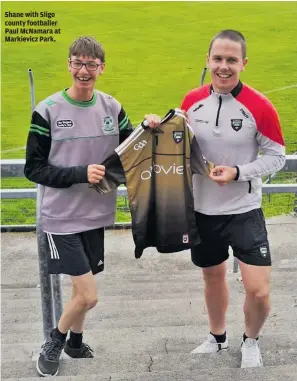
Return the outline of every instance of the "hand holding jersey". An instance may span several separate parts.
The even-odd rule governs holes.
[[[159,252],[175,252],[187,249],[199,243],[199,233],[195,224],[192,185],[192,176],[193,172],[203,175],[209,174],[211,166],[204,157],[201,152],[190,125],[187,122],[185,116],[180,109],[170,110],[160,123],[159,117],[155,115],[150,115],[146,117],[150,125],[154,123],[156,128],[148,128],[143,123],[137,127],[125,142],[115,149],[113,154],[102,163],[106,169],[106,175],[99,184],[93,184],[92,187],[100,193],[108,193],[116,188],[122,183],[126,183],[132,218],[132,228],[133,236],[136,247],[135,256],[139,258],[145,248],[151,246],[156,247]]]
[[[162,120],[160,116],[156,114],[148,114],[144,116],[144,118],[148,125],[148,127],[153,128],[157,128],[162,122]]]
[[[211,179],[219,185],[221,186],[225,185],[234,180],[235,180],[237,175],[237,171],[236,167],[224,166],[215,166],[211,171],[209,175],[210,180]]]
[[[100,182],[103,178],[105,174],[105,168],[103,165],[91,164],[92,165],[88,165],[87,172],[88,178],[88,182],[92,184],[95,184]]]

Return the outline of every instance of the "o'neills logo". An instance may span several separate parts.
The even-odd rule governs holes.
[[[172,174],[177,175],[183,175],[183,171],[184,169],[183,165],[177,167],[175,163],[171,164],[173,165],[167,166],[152,164],[154,165],[149,168],[151,169],[146,170],[141,173],[141,179],[143,180],[147,180],[151,178],[152,177],[152,173],[166,175]]]

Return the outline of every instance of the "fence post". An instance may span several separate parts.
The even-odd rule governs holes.
[[[295,196],[294,204],[293,215],[295,217],[297,217],[297,193],[296,191]],[[296,178],[296,184],[297,182],[297,176]]]
[[[53,275],[51,275],[52,287],[52,293],[54,309],[54,320],[55,326],[57,326],[63,311],[62,294],[61,279],[61,275],[57,274]]]
[[[48,260],[49,256],[48,247],[45,234],[41,227],[40,206],[41,202],[40,197],[40,185],[37,185],[36,212],[36,228],[38,252],[39,264],[40,283],[43,323],[44,339],[48,339],[53,328],[57,325],[63,310],[62,300],[61,279],[61,275],[49,275],[48,270]],[[28,69],[28,72],[30,84],[30,90],[31,110],[34,111],[35,105],[35,94],[33,73],[31,69]]]
[[[47,254],[47,249],[46,236],[41,227],[40,218],[40,186],[39,184],[37,189],[36,210],[36,225],[37,243],[38,249],[39,267],[40,283],[41,299],[43,322],[43,331],[45,340],[49,338],[51,332],[54,327],[53,299],[52,290],[52,284],[51,279],[48,273]]]
[[[290,213],[293,217],[297,217],[297,192],[295,192],[295,198],[293,202],[293,211],[294,212]],[[297,155],[297,152],[294,152],[294,155]],[[297,182],[297,176],[296,177],[296,184]],[[296,174],[297,175],[297,171]]]

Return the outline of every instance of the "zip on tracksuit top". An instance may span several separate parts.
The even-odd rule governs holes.
[[[239,82],[231,93],[224,95],[215,93],[212,86],[208,84],[187,93],[182,102],[181,108],[187,112],[189,121],[201,150],[204,156],[215,165],[237,166],[239,170],[239,178],[224,186],[220,186],[207,177],[195,173],[193,179],[195,210],[207,215],[226,215],[243,213],[261,207],[262,195],[262,176],[268,175],[278,171],[285,165],[285,146],[281,130],[279,118],[276,110],[269,100],[253,88]]]
[[[101,164],[125,138],[129,136],[133,130],[127,115],[119,102],[111,96],[95,89],[92,99],[87,102],[75,101],[63,90],[40,102],[36,107],[33,113],[27,143],[25,175],[28,179],[41,185],[41,222],[44,231],[58,234],[77,233],[114,224],[116,205],[116,191],[103,195],[95,192],[88,184],[87,167],[91,164]]]

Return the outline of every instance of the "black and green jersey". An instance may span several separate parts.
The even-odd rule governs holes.
[[[45,231],[53,233],[73,233],[85,231],[114,224],[116,204],[116,191],[106,195],[96,194],[89,186],[87,176],[87,167],[91,164],[100,164],[112,153],[114,149],[130,135],[133,130],[128,117],[120,103],[111,96],[99,91],[95,90],[92,99],[87,102],[78,102],[69,97],[65,89],[49,97],[38,104],[33,113],[27,143],[25,170],[25,175],[28,179],[41,185],[41,216],[42,226]]]
[[[209,165],[201,153],[191,128],[188,124],[181,110],[176,109],[169,112],[164,118],[160,126],[156,129],[137,127],[127,140],[118,147],[111,156],[104,161],[106,175],[100,183],[92,186],[99,192],[108,193],[122,183],[126,183],[132,219],[132,232],[136,247],[135,255],[138,259],[146,247],[156,247],[159,252],[175,252],[188,249],[200,242],[195,220],[192,187],[192,173],[209,174]]]

